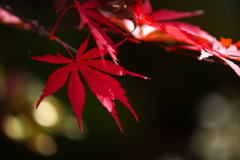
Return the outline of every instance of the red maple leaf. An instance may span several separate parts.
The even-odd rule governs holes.
[[[53,28],[49,35],[52,37],[60,21],[63,16],[69,9],[73,7],[76,8],[79,13],[79,14],[81,21],[79,25],[79,29],[83,29],[81,28],[86,24],[89,28],[93,36],[102,56],[103,56],[104,53],[106,49],[116,63],[117,60],[117,56],[116,58],[117,51],[113,41],[110,38],[100,26],[102,24],[118,32],[123,33],[125,33],[122,31],[114,25],[105,17],[98,12],[97,9],[102,2],[101,0],[92,0],[82,4],[80,4],[80,2],[76,0],[74,0],[74,4],[67,7],[62,13]],[[60,6],[60,3],[56,3],[59,4]]]
[[[70,59],[58,53],[56,56],[51,55],[47,55],[34,57],[30,56],[32,59],[45,62],[57,64],[67,64],[67,65],[56,70],[50,75],[47,82],[42,94],[37,102],[36,107],[38,107],[40,103],[44,98],[57,91],[67,82],[68,77],[70,76],[67,89],[70,102],[73,107],[74,112],[77,117],[80,129],[82,131],[82,121],[81,123],[82,114],[81,113],[84,107],[85,99],[85,92],[84,87],[81,81],[79,75],[79,71],[86,80],[88,85],[91,90],[100,101],[105,108],[110,112],[112,116],[116,121],[121,132],[123,127],[121,126],[113,100],[117,99],[123,103],[132,113],[138,122],[138,118],[128,101],[128,99],[125,95],[126,93],[119,82],[107,74],[106,73],[122,76],[126,74],[147,79],[147,77],[128,71],[116,64],[112,62],[106,60],[102,61],[100,52],[99,48],[94,48],[83,54],[88,44],[88,37],[80,46],[78,50],[75,58]],[[108,52],[106,50],[105,54]]]
[[[117,51],[112,40],[111,40],[105,32],[100,26],[100,24],[103,24],[110,28],[115,30],[121,33],[124,33],[114,25],[113,25],[111,21],[110,21],[98,12],[93,10],[100,6],[100,4],[103,2],[99,0],[92,0],[83,4],[81,4],[76,0],[74,0],[74,6],[78,11],[81,18],[81,23],[79,24],[80,30],[84,24],[87,24],[92,34],[95,39],[97,45],[100,50],[101,54],[103,55],[104,50],[107,50],[110,55],[115,62],[117,61],[117,56],[116,58]]]

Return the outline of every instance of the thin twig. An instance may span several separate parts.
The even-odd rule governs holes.
[[[68,29],[73,30],[79,30],[79,26],[57,26],[56,29],[61,30],[70,30]],[[46,30],[50,30],[54,27],[52,26],[44,26],[42,27]]]
[[[183,55],[187,57],[193,58],[194,59],[198,59],[199,61],[199,56],[188,53],[180,50],[172,50],[169,52],[173,52],[178,54]],[[213,59],[203,59],[200,61],[203,61],[217,64],[222,65],[229,65],[227,64],[226,63],[221,61],[217,61]],[[149,43],[151,44],[165,49],[166,47],[165,45],[157,43]],[[238,63],[237,65],[239,66]]]
[[[30,24],[34,30],[36,30],[40,36],[44,37],[49,39],[49,32],[45,31],[43,26],[40,26],[35,23],[31,20],[30,20],[23,16],[15,12],[4,5],[0,3],[0,8],[1,8],[13,15],[17,17],[25,23]],[[75,53],[77,53],[77,50],[68,44],[64,42],[61,42],[57,39],[52,39],[55,41],[59,43],[59,44],[63,43],[68,49]]]

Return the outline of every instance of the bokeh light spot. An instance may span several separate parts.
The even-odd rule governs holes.
[[[57,151],[57,146],[55,140],[51,137],[45,134],[39,134],[37,137],[35,142],[36,148],[39,153],[43,155],[48,156],[55,154]]]
[[[14,140],[18,140],[20,141],[26,139],[30,134],[30,128],[28,126],[26,121],[24,121],[24,119],[18,116],[19,117],[16,117],[9,115],[4,119],[3,124],[3,129],[6,135],[12,139]]]
[[[34,114],[33,112],[34,117],[37,122],[38,123],[43,126],[46,127],[51,127],[57,125],[57,124],[60,120],[60,116],[59,118],[58,112],[55,106],[51,103],[47,101],[42,101],[39,106],[37,110],[35,108],[34,110]]]

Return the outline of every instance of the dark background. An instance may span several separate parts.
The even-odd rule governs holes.
[[[17,142],[7,137],[2,130],[0,141],[0,159],[8,159],[16,157],[20,159],[72,159],[91,160],[95,159],[116,160],[166,160],[207,159],[208,154],[194,149],[192,145],[194,136],[199,128],[199,114],[201,98],[211,93],[215,93],[230,101],[233,97],[238,99],[240,92],[240,79],[230,67],[201,61],[172,52],[167,52],[161,48],[147,43],[137,44],[127,42],[119,48],[120,65],[127,69],[151,78],[151,81],[129,76],[115,78],[121,82],[134,109],[139,117],[139,123],[136,122],[131,114],[121,103],[117,102],[117,110],[125,133],[120,132],[111,116],[86,87],[87,93],[85,108],[83,112],[83,119],[87,127],[87,136],[83,139],[75,141],[60,135],[53,135],[59,150],[54,155],[44,156],[29,149],[24,141]],[[0,30],[0,62],[3,80],[5,75],[21,71],[22,74],[29,74],[45,82],[52,71],[59,67],[55,65],[38,62],[28,58],[28,52],[31,51],[31,55],[55,54],[57,51],[66,55],[62,46],[54,42],[41,37],[35,32],[17,30],[1,25]],[[203,16],[187,18],[180,20],[199,26],[218,39],[222,36],[226,38],[232,37],[234,43],[240,39],[239,0],[204,0],[198,1],[184,0],[152,1],[154,9],[167,9],[179,11],[192,11],[200,9],[206,11]],[[53,26],[60,13],[56,14],[53,0],[34,1],[30,0],[0,0],[2,4],[10,5],[14,11],[30,19],[37,20],[40,26]],[[57,31],[57,35],[76,48],[86,37],[87,31],[68,30],[63,32]],[[63,18],[60,24],[77,25],[78,21],[77,12],[72,8]],[[68,108],[70,114],[72,114],[65,86],[60,91],[55,94]],[[10,113],[6,112],[7,100],[2,97],[1,108],[5,108],[1,118]],[[238,155],[228,153],[227,159],[239,159]],[[116,41],[120,41],[121,37],[110,35]],[[236,121],[237,128],[240,122]],[[237,109],[236,114],[240,114]],[[233,152],[230,147],[229,152]]]

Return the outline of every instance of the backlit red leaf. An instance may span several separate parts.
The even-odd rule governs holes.
[[[73,62],[73,60],[65,57],[58,53],[57,52],[57,56],[50,55],[36,56],[38,57],[29,56],[30,58],[35,60],[51,63],[58,64],[62,64],[69,63]]]
[[[77,59],[77,60],[82,59],[87,60],[91,59],[95,59],[101,57],[101,56],[99,48],[93,48],[91,49],[86,53],[80,56],[82,57]],[[107,52],[104,52],[106,53],[103,53],[104,56]],[[78,52],[77,54],[79,54]]]
[[[36,106],[38,106],[43,99],[51,94],[59,90],[66,82],[69,76],[70,76],[68,84],[68,96],[74,112],[77,117],[78,122],[80,130],[82,130],[82,111],[84,107],[85,99],[85,92],[84,87],[80,79],[79,75],[79,71],[81,72],[91,90],[100,101],[105,108],[109,111],[115,120],[121,132],[122,131],[122,127],[119,120],[115,106],[114,100],[116,99],[122,102],[132,113],[138,122],[138,118],[128,101],[128,99],[125,95],[126,93],[119,82],[109,75],[100,71],[103,71],[108,73],[122,76],[126,74],[143,78],[147,78],[140,75],[126,70],[114,63],[109,61],[104,60],[105,64],[101,59],[94,60],[101,57],[99,48],[94,48],[89,51],[85,54],[83,54],[87,47],[89,38],[89,36],[80,46],[76,55],[76,62],[74,57],[71,59],[65,57],[59,54],[57,56],[47,55],[35,57],[29,57],[31,58],[40,61],[52,63],[56,64],[69,63],[64,67],[60,68],[54,71],[49,77],[45,87],[42,94],[39,99]]]
[[[175,27],[179,29],[187,32],[195,36],[204,40],[207,40],[207,43],[212,43],[215,39],[214,37],[210,35],[205,31],[200,28],[200,27],[186,23],[175,21],[171,21],[167,22],[161,22],[161,24],[174,26]]]
[[[87,71],[93,77],[98,80],[99,83],[102,83],[100,84],[107,87],[105,88],[109,88],[108,92],[110,92],[113,96],[124,104],[132,113],[137,121],[138,121],[138,118],[136,114],[133,109],[132,109],[130,104],[127,102],[129,101],[127,97],[125,95],[126,93],[124,89],[120,87],[122,85],[119,82],[112,77],[107,74],[100,72],[90,68],[87,68],[86,72]]]
[[[116,64],[109,61],[105,61],[104,63],[99,62],[102,60],[95,60],[93,61],[87,61],[86,63],[87,65],[102,71],[112,74],[116,75],[123,76],[126,74],[128,74],[132,76],[140,77],[145,79],[149,79],[148,78],[139,74],[137,74],[133,72],[128,71],[118,65],[116,65]]]
[[[176,39],[180,41],[185,42],[191,45],[195,46],[199,48],[204,48],[212,50],[211,49],[207,44],[206,44],[202,42],[198,39],[196,38],[191,34],[176,27],[169,25],[164,25],[163,28],[165,29],[163,29],[166,33],[170,35]]]
[[[88,36],[86,40],[81,44],[77,51],[76,57],[76,61],[77,60],[81,57],[83,53],[86,49],[88,44],[89,36]]]
[[[99,100],[102,104],[111,114],[114,119],[115,119],[118,126],[121,132],[123,131],[119,119],[116,114],[117,114],[117,112],[115,108],[115,103],[112,101],[115,99],[115,95],[114,95],[109,87],[101,83],[99,80],[100,77],[94,75],[100,71],[93,71],[94,73],[92,74],[92,69],[88,68],[85,68],[83,71],[82,68],[78,68],[82,71],[81,72],[86,80],[88,84],[88,85],[91,90]],[[108,83],[110,83],[109,81]]]
[[[104,53],[106,49],[111,56],[114,61],[117,61],[117,56],[116,58],[117,51],[113,44],[114,44],[112,41],[105,32],[100,26],[100,24],[104,24],[109,27],[116,30],[120,31],[118,28],[111,24],[111,22],[106,18],[97,12],[89,10],[90,9],[96,8],[100,4],[98,0],[94,0],[83,4],[81,4],[76,0],[74,0],[75,6],[75,7],[78,11],[81,19],[80,28],[85,24],[87,24],[93,36],[100,51],[101,56],[103,57],[103,53]],[[94,19],[98,22],[96,22],[92,19]]]
[[[81,81],[78,73],[78,69],[76,65],[74,65],[72,69],[72,70],[68,85],[68,96],[70,100],[71,105],[73,106],[73,110],[77,118],[80,130],[82,131],[82,120],[81,122],[82,115],[82,111],[84,107],[85,99],[85,92],[84,87]]]
[[[198,16],[203,14],[203,11],[201,10],[196,11],[192,12],[180,12],[169,10],[164,9],[156,11],[155,12],[151,14],[154,18],[154,20],[158,21],[171,20],[183,18],[187,17]]]
[[[46,81],[46,86],[43,91],[43,93],[40,97],[36,105],[36,107],[38,107],[41,101],[46,97],[53,93],[54,93],[60,89],[66,82],[70,73],[72,65],[70,65],[70,64],[66,66],[58,69],[53,72],[49,77],[47,83]]]
[[[231,67],[240,78],[240,67],[231,61],[225,58],[221,57],[218,58],[221,58],[224,62],[225,60],[225,63]]]

